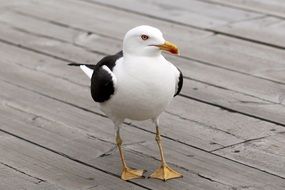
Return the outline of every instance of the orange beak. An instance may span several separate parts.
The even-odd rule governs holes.
[[[168,41],[165,41],[165,43],[161,45],[155,45],[158,47],[162,50],[167,51],[173,54],[178,55],[179,53],[179,51],[176,45]]]

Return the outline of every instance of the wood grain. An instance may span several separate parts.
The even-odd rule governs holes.
[[[21,137],[45,147],[69,158],[80,161],[118,177],[120,174],[120,165],[119,156],[117,152],[113,154],[104,156],[104,153],[108,153],[114,146],[114,133],[112,123],[105,118],[88,112],[82,112],[82,110],[66,104],[58,102],[46,97],[36,95],[26,90],[22,90],[17,93],[21,94],[22,100],[20,100],[16,97],[10,97],[10,101],[1,94],[1,98],[6,108],[2,108],[7,112],[1,119],[1,129],[13,134],[16,132]],[[190,172],[184,172],[184,178],[176,181],[169,184],[168,188],[170,189],[176,186],[182,189],[187,189],[191,187],[199,189],[204,189],[211,188],[216,189],[225,188],[226,185],[216,183],[202,178],[197,175]],[[123,131],[124,144],[128,144],[125,149],[132,145],[150,142],[154,148],[153,155],[158,151],[154,145],[154,136],[140,130],[130,127],[126,127]],[[126,155],[128,163],[132,167],[140,167],[146,169],[150,172],[158,166],[159,162],[151,157],[146,155],[136,154],[131,151]],[[156,180],[137,180],[134,182],[148,188],[163,188],[163,183]],[[29,97],[34,99],[34,106],[27,105]],[[16,88],[10,85],[4,84],[8,92]],[[44,136],[35,137],[31,131],[38,133]],[[24,116],[16,116],[17,120],[13,120],[15,114]],[[106,183],[109,183],[107,179],[100,179]],[[138,135],[136,139],[133,138],[134,134]],[[26,130],[19,130],[22,126]],[[56,164],[63,164],[59,160]],[[63,174],[62,177],[71,178]],[[94,179],[99,174],[94,174]],[[73,180],[73,183],[80,183]],[[69,171],[70,167],[65,169]],[[57,138],[60,134],[61,138]],[[52,135],[56,133],[59,135]],[[79,153],[77,149],[81,150]]]
[[[199,99],[219,105],[237,110],[257,117],[275,121],[279,123],[284,123],[283,110],[283,106],[260,99],[261,93],[269,93],[273,92],[274,99],[271,100],[274,101],[279,102],[284,94],[279,85],[266,81],[268,88],[263,89],[265,82],[262,80],[256,79],[249,77],[245,80],[245,76],[237,73],[231,72],[225,77],[222,69],[212,67],[194,62],[194,61],[189,64],[186,60],[169,57],[172,62],[177,63],[181,62],[181,64],[177,64],[183,71],[184,75],[198,80],[207,82],[207,84],[193,81],[184,83],[189,86],[185,92],[186,94]],[[3,39],[14,39],[10,42],[17,43],[22,42],[18,45],[24,45],[37,51],[41,50],[44,53],[55,56],[60,56],[64,59],[68,59],[75,54],[77,55],[76,59],[71,61],[77,61],[82,62],[90,60],[95,63],[99,56],[81,49],[79,52],[85,52],[81,54],[77,53],[79,48],[63,42],[58,42],[53,39],[33,36],[10,28],[4,27],[2,31],[10,31],[6,33],[2,32]],[[56,75],[67,80],[86,85],[85,76],[81,75],[74,77],[67,78],[66,76],[81,72],[73,69],[68,69],[62,64],[57,65],[56,69],[53,64],[41,63],[40,66],[35,67],[39,70],[44,70],[47,66],[50,71],[49,74]],[[112,46],[106,39],[101,42],[93,43],[93,39],[88,42],[93,45],[92,49],[97,51],[101,48],[106,49],[111,46],[114,53],[118,48]],[[254,97],[238,92],[242,90],[243,92],[248,93],[247,89],[254,90],[254,89],[258,90]],[[58,31],[59,35],[63,32],[69,35],[68,31],[62,26]],[[238,85],[238,89],[234,86],[237,86],[236,81],[244,81]],[[208,56],[210,61],[211,56],[216,55],[213,53]],[[251,85],[248,89],[243,84]],[[41,32],[41,36],[49,34]],[[237,77],[233,80],[228,79],[235,76]],[[54,44],[50,46],[42,45],[43,44]],[[119,42],[114,41],[112,42],[119,45]],[[8,53],[13,55],[13,50]],[[217,85],[224,88],[216,88]],[[55,25],[50,24],[49,28]],[[277,87],[273,90],[273,85]],[[257,82],[261,85],[256,86]],[[74,31],[71,33],[75,33],[79,31]],[[65,49],[69,47],[67,52]],[[8,58],[11,56],[3,56]],[[30,64],[25,64],[23,65],[27,66]],[[211,72],[211,76],[207,74]],[[212,77],[216,77],[215,81]],[[82,35],[82,32],[77,35]],[[211,85],[210,83],[206,81],[211,81]],[[277,97],[275,93],[279,94]],[[227,65],[226,61],[223,62]],[[223,47],[221,43],[220,47]],[[66,52],[63,55],[62,52]],[[56,32],[57,27],[55,27]]]
[[[0,163],[0,177],[1,181],[0,186],[1,189],[12,190],[19,189],[40,190],[44,189],[47,190],[62,190],[64,189],[60,187],[50,183],[37,177],[31,176],[31,175],[17,169],[4,163]],[[0,135],[3,136],[3,135],[4,134]]]
[[[244,9],[254,11],[261,13],[269,14],[282,17],[285,17],[284,8],[285,10],[285,4],[283,0],[269,0],[271,1],[263,0],[204,0],[206,1],[214,3],[218,3],[224,5],[228,5],[230,6]]]
[[[281,189],[284,181],[278,177],[274,177],[261,171],[257,172],[256,169],[251,168],[194,148],[179,143],[165,138],[164,142],[166,149],[166,155],[170,163],[174,163],[178,170],[182,170],[185,177],[177,181],[173,181],[168,185],[169,189],[178,186],[182,189],[187,189],[192,186],[193,187],[204,189],[210,188],[215,189],[234,187],[239,184],[243,184],[260,188],[265,185],[263,181],[271,181],[267,186],[272,188]],[[7,93],[21,96],[23,98],[11,97],[6,97],[1,94],[1,99],[5,100],[4,105],[10,109],[15,109],[26,114],[38,116],[47,120],[55,120],[78,130],[88,131],[89,135],[92,139],[102,139],[99,141],[113,142],[113,135],[111,123],[107,124],[106,119],[88,112],[82,112],[82,110],[74,107],[30,92],[12,85],[1,83],[7,89]],[[4,130],[12,134],[15,129],[21,138],[29,140],[46,147],[58,153],[66,155],[72,159],[79,160],[100,169],[119,175],[119,167],[115,167],[119,162],[118,154],[112,154],[108,156],[96,157],[85,149],[87,142],[80,144],[84,147],[77,147],[84,150],[81,155],[77,155],[72,149],[70,145],[62,147],[51,143],[47,143],[43,138],[34,138],[28,131],[16,130],[20,125],[14,124],[19,122],[25,125],[25,121],[13,121],[7,120]],[[142,167],[151,172],[158,164],[156,157],[158,156],[157,148],[154,141],[154,135],[151,135],[143,130],[139,130],[133,127],[128,126],[123,129],[123,137],[127,145],[125,149],[129,150],[127,154],[128,162],[132,167]],[[164,185],[155,180],[147,181],[143,180],[135,182],[150,188],[162,188]],[[35,119],[34,124],[26,124],[36,130],[41,122],[41,119]],[[68,136],[62,137],[61,141],[69,138],[67,133],[56,127],[61,135],[67,134]],[[28,98],[34,98],[34,105],[28,105]],[[94,141],[88,141],[100,147],[101,145]],[[51,138],[50,142],[54,137],[47,134],[45,138]],[[9,93],[10,89],[19,92],[17,93]],[[38,129],[45,135],[47,130]],[[136,134],[135,140],[131,134]],[[230,167],[225,171],[224,167]],[[239,167],[240,172],[236,172]],[[96,125],[92,124],[95,120]],[[204,178],[210,178],[210,181]],[[55,144],[61,144],[60,142]]]
[[[37,101],[41,101],[32,105],[35,105],[37,108],[33,112],[42,116],[48,115],[48,118],[50,118],[55,121],[58,121],[68,109],[64,108],[61,108],[61,106],[52,105],[51,102],[44,102],[42,97]],[[98,123],[98,121],[95,123],[99,124],[97,130],[93,124],[92,126],[92,122],[86,120],[86,116],[80,116],[84,121],[85,124],[78,123],[79,114],[81,114],[79,109],[77,113],[76,113],[74,109],[75,108],[69,108],[70,112],[73,116],[64,116],[65,119],[63,120],[69,125],[75,125],[80,127],[89,126],[88,129],[89,130],[94,131],[91,133],[95,133],[91,136],[95,136],[93,135],[99,132],[97,131],[100,130],[100,126],[104,125],[103,123],[101,124]],[[31,111],[36,108],[31,108],[31,106],[28,102],[35,101],[34,95],[27,96],[30,98],[28,99],[23,99],[23,92],[17,92],[19,89],[16,88],[17,91],[11,92],[7,91],[8,88],[6,87],[1,87],[5,89],[6,89],[7,95],[3,96],[5,97],[12,102],[21,101],[22,106],[20,106],[21,110],[23,110],[27,112],[31,112]],[[29,74],[24,72],[27,69],[21,68],[22,69],[19,68],[23,76],[28,76],[29,76],[32,78],[37,78],[39,82],[40,81],[49,81],[56,80],[51,78],[50,79],[43,79],[44,74],[37,75],[31,74],[34,72],[29,72]],[[31,89],[37,89],[40,87],[38,86],[29,86],[31,85],[29,81],[31,80],[27,79],[25,81],[23,77],[21,79],[19,78],[17,79],[13,77],[11,80],[22,81],[21,83],[17,82],[18,84],[25,85],[27,89],[28,86]],[[43,91],[38,93],[48,92],[51,93],[47,95],[51,95],[52,92],[55,96],[55,92],[59,91],[59,89],[54,92],[52,90],[53,87],[53,89],[56,87],[51,85],[45,85],[44,88],[41,88]],[[111,124],[109,121],[109,127],[111,127],[111,128],[107,129],[109,132],[109,138],[108,136],[106,137],[108,141],[108,138],[111,143],[113,139],[113,135],[112,128]],[[13,98],[9,95],[11,94],[19,95],[22,97],[16,98],[11,99]],[[275,133],[274,132],[270,132],[271,126],[269,126],[264,129],[271,133]],[[57,88],[61,88],[64,91],[68,91],[67,89],[65,90],[66,89],[62,86],[57,86]],[[79,148],[83,150],[80,155],[83,157],[81,158],[85,158],[85,156],[82,156],[82,152],[90,152],[83,149],[81,148]],[[78,98],[75,98],[74,102],[80,102],[81,99],[77,97]],[[70,98],[71,94],[69,92],[69,96],[68,94],[62,96],[65,97]],[[196,139],[192,139],[192,142],[187,142],[192,144],[196,141]],[[101,132],[99,136],[101,138],[105,136]],[[197,109],[197,105],[193,105],[192,107]],[[9,69],[15,72],[17,72],[16,71],[15,67],[14,69]],[[56,84],[60,85],[60,82],[58,81],[57,80]],[[146,140],[145,136],[144,138],[140,139],[143,141]],[[84,145],[87,142],[83,141],[83,145],[86,146],[87,145]],[[49,86],[53,86],[52,87],[47,89],[46,88]],[[45,135],[49,137],[55,135]],[[95,117],[90,115],[90,118],[94,118]],[[150,136],[147,138],[149,138],[153,139],[154,138]],[[275,130],[282,130],[282,128],[278,129],[278,128]],[[21,73],[16,76],[20,77]],[[60,116],[56,113],[61,113],[61,115]],[[167,126],[163,126],[166,127],[164,130],[167,130]],[[49,142],[49,140],[46,140],[45,143]],[[89,102],[85,101],[88,102],[81,105],[85,105]],[[56,112],[55,110],[54,112],[54,108],[57,108]],[[185,110],[183,110],[187,113],[189,111]],[[14,108],[15,107],[17,108],[17,104],[16,106],[14,104]],[[79,137],[79,135],[78,134],[74,135]],[[65,144],[63,143],[55,143],[58,144]],[[6,76],[6,79],[8,79],[8,75]],[[47,106],[43,106],[40,104],[43,104]],[[201,114],[203,112],[205,111],[201,110]],[[209,117],[208,113],[206,116],[207,117]],[[162,121],[164,121],[164,118],[162,118]],[[256,127],[260,127],[260,123],[259,125]],[[226,135],[222,135],[223,138]],[[200,114],[196,114],[199,116],[200,116]],[[215,119],[216,117],[214,116],[213,118]],[[165,133],[169,135],[171,134],[167,133]],[[138,135],[142,137],[144,136],[140,135]],[[65,148],[66,151],[66,145],[64,148]],[[25,59],[21,59],[22,61]],[[9,68],[8,66],[8,68],[6,67],[8,70]],[[175,110],[177,106],[175,106]],[[182,115],[184,118],[185,116],[184,114],[184,116]],[[127,137],[130,135],[126,135]],[[41,138],[39,139],[43,139],[45,138]],[[50,82],[53,83],[54,85],[54,82]],[[45,89],[47,90],[44,91],[44,89]],[[255,132],[256,130],[252,131]],[[72,139],[71,137],[68,138]],[[152,154],[149,155],[153,155],[153,152]],[[17,54],[20,55],[20,53]],[[66,83],[65,86],[67,86]],[[180,103],[183,104],[183,102]],[[224,113],[227,114],[227,112]],[[227,125],[228,124],[224,125],[227,126]],[[155,150],[156,149],[152,150],[155,151]],[[264,124],[267,125],[269,124]],[[240,125],[243,126],[245,125]],[[148,128],[150,127],[149,125]],[[130,137],[132,136],[131,134]],[[210,135],[205,135],[208,136]],[[180,140],[182,139],[177,139]],[[80,145],[75,145],[78,146]],[[95,154],[96,156],[96,151]]]
[[[275,17],[270,16],[266,16],[258,19],[234,23],[231,23],[221,27],[217,27],[216,30],[223,33],[230,33],[233,35],[237,36],[241,36],[244,38],[253,40],[257,42],[264,43],[264,44],[279,48],[279,49],[284,50],[285,46],[284,36],[285,30],[285,23],[284,19],[282,19]],[[267,52],[272,52],[270,51],[264,51]]]
[[[283,159],[285,155],[284,140],[284,133],[282,132],[277,135],[259,139],[245,143],[240,144],[219,150],[214,151],[219,154],[235,160],[241,160],[246,163],[253,165],[258,165],[261,169],[266,170],[270,167],[270,170],[275,170],[275,173],[284,176],[284,172],[285,164]],[[263,159],[257,159],[261,157]]]
[[[137,0],[131,3],[127,1],[121,1],[85,0],[85,1],[120,9],[137,13],[138,14],[155,17],[156,19],[165,20],[180,24],[207,30],[212,32],[221,33],[228,36],[240,38],[245,38],[252,41],[269,44],[273,46],[278,46],[284,48],[284,24],[283,20],[284,16],[284,8],[285,4],[279,0],[275,1],[255,0],[251,1],[251,0],[244,1],[240,0],[236,1],[232,0],[231,1],[221,0],[204,0],[200,1],[194,0],[190,1],[184,0],[178,3],[168,0],[161,3],[159,1],[155,0],[144,2]],[[265,16],[268,14],[274,15],[271,17]],[[241,9],[237,7],[241,7],[246,9]],[[278,18],[282,15],[282,19]],[[278,17],[274,17],[275,14]]]
[[[255,18],[260,16],[261,14],[240,10],[229,7],[210,4],[206,2],[194,0],[180,0],[179,3],[169,0],[162,1],[163,3],[157,0],[146,1],[138,0],[132,1],[132,3],[129,1],[119,1],[113,0],[109,1],[97,0],[92,0],[88,2],[98,2],[101,4],[109,5],[114,7],[118,7],[124,10],[128,10],[138,12],[142,14],[149,15],[159,18],[165,19],[169,21],[181,23],[197,27],[210,29],[219,26],[224,25],[230,22],[237,22],[241,20],[245,20]],[[232,16],[225,16],[230,15]]]
[[[200,103],[182,97],[177,99],[164,117],[162,117],[162,123],[164,120],[169,123],[169,132],[171,132],[171,121],[176,119],[176,123],[182,131],[187,131],[188,126],[193,126],[191,132],[182,134],[180,132],[174,133],[172,137],[189,143],[207,150],[212,150],[221,146],[225,146],[249,139],[250,136],[242,132],[249,125],[255,126],[257,129],[261,129],[261,125],[255,125],[256,120],[240,114],[240,118],[236,117],[237,114],[231,114],[230,112],[224,111],[206,104]],[[11,64],[5,67],[8,70],[13,70],[17,75],[16,83],[30,89],[37,89],[37,93],[42,93],[52,97],[53,96],[60,100],[69,102],[75,105],[93,110],[99,113],[101,113],[96,105],[93,105],[88,88],[83,88],[68,81],[78,80],[78,78],[74,79],[72,75],[68,76],[69,70],[75,70],[74,68],[66,67],[65,71],[61,70],[69,80],[67,81],[60,78],[53,78],[57,75],[59,76],[63,73],[58,73],[62,66],[67,63],[56,61],[51,58],[44,56],[38,56],[32,52],[33,56],[23,56],[18,60],[10,56],[10,53],[18,52],[17,55],[25,54],[26,51],[21,50],[18,48],[13,48],[3,44],[2,47],[5,47],[7,54],[2,53],[2,57],[6,57],[5,60],[11,63],[18,63],[20,59],[22,63],[19,65],[15,64]],[[267,133],[271,134],[270,129],[275,126],[265,122],[264,125],[264,130],[259,130],[261,133],[256,133],[254,129],[251,137],[253,138],[264,136]],[[14,83],[16,77],[6,74],[5,70],[3,70],[2,76]],[[42,64],[31,60],[30,57],[36,58],[40,60],[50,66],[41,66]],[[26,69],[24,65],[31,65],[26,67],[33,69],[41,67],[42,74],[32,70]],[[225,120],[229,120],[229,124],[223,121],[215,120],[216,117],[220,117],[223,113]],[[88,80],[82,73],[82,84],[89,84]],[[211,137],[205,142],[205,138],[201,139],[201,127],[203,130],[202,136]],[[191,89],[190,83],[186,81],[185,84],[185,89]],[[36,78],[43,83],[40,84],[33,82],[32,78]],[[210,135],[214,130],[216,135],[214,137]],[[57,86],[54,86],[53,80],[56,80]],[[232,128],[236,128],[235,132],[231,133]],[[198,112],[192,112],[194,107]],[[209,115],[209,114],[214,116],[209,120]],[[77,94],[79,88],[80,90],[81,94]],[[201,119],[200,114],[201,112],[203,117]],[[53,74],[53,76],[49,76],[49,74]],[[78,73],[81,72],[78,68]],[[182,118],[179,118],[180,113]],[[237,129],[237,123],[239,127]]]
[[[253,189],[264,190],[285,188],[284,151],[285,114],[284,103],[285,98],[284,75],[284,22],[282,10],[283,3],[277,0],[266,2],[262,0],[246,1],[200,0],[162,1],[151,0],[117,1],[85,0],[40,1],[28,0],[21,2],[0,0],[0,169],[0,189],[94,189],[225,189],[238,190]],[[163,183],[157,180],[143,179],[126,182],[120,180],[120,161],[115,147],[113,125],[104,115],[90,97],[88,78],[77,68],[66,66],[70,62],[95,63],[107,54],[115,53],[121,49],[123,36],[127,30],[141,24],[149,24],[162,29],[166,39],[175,42],[181,49],[181,57],[165,56],[184,72],[184,86],[181,95],[177,97],[161,117],[161,127],[167,162],[177,170],[183,173],[184,178]],[[142,122],[126,121],[123,128],[124,147],[128,164],[132,167],[147,169],[147,176],[159,165],[158,151],[154,138],[154,125],[148,121]]]
[[[1,162],[14,168],[23,173],[26,173],[31,176],[36,176],[36,178],[41,179],[43,182],[47,181],[48,182],[57,184],[60,187],[57,189],[71,189],[69,190],[86,189],[98,185],[102,185],[107,187],[114,188],[114,184],[116,184],[116,187],[123,188],[132,189],[130,188],[139,189],[143,189],[132,184],[126,183],[119,183],[120,179],[115,177],[93,169],[56,154],[34,145],[7,134],[0,132],[1,136],[0,145],[2,154],[1,155]],[[44,188],[45,187],[44,183],[41,186],[39,182],[39,187]],[[15,124],[13,121],[9,125]],[[111,180],[114,183],[110,183]]]
[[[227,37],[214,36],[197,41],[196,40],[191,43],[192,45],[186,44],[182,45],[183,52],[191,58],[197,59],[207,64],[211,70],[216,70],[219,74],[217,76],[209,76],[206,74],[195,72],[195,75],[187,75],[201,81],[211,81],[216,82],[212,85],[217,85],[224,88],[237,91],[257,97],[262,97],[263,99],[271,101],[275,103],[280,103],[280,97],[283,97],[285,92],[284,86],[270,82],[256,79],[251,77],[251,75],[268,79],[283,83],[283,62],[284,52],[263,46],[258,46],[252,43],[245,42],[240,40],[231,39]],[[220,77],[225,77],[219,73],[224,71],[225,70],[210,67],[212,65],[225,68],[231,70],[245,73],[245,75],[250,74],[250,76],[238,75],[240,79],[231,80],[227,79],[238,74],[231,72],[226,72],[231,76],[226,76],[226,79],[220,79]],[[185,70],[192,70],[196,62],[192,61],[194,64],[189,65],[190,60],[172,58],[173,62],[182,63],[181,66]],[[277,65],[276,70],[272,70],[271,66],[273,61]],[[102,52],[98,41],[96,51]],[[236,61],[228,60],[236,55]],[[273,52],[270,54],[263,54],[264,51],[268,51]],[[52,18],[54,14],[47,13],[50,18]],[[114,42],[117,48],[121,43]],[[208,66],[202,65],[204,71]],[[109,33],[109,30],[104,29],[105,33]],[[212,79],[203,79],[202,77],[208,77]],[[54,47],[52,51],[58,52]],[[116,52],[119,50],[117,49],[111,52]],[[266,91],[265,88],[260,87],[266,85]],[[210,51],[206,48],[210,46]],[[243,57],[243,59],[238,59],[238,57]],[[103,44],[109,44],[110,41]],[[208,73],[214,74],[214,71]],[[242,80],[241,78],[248,80],[246,81]],[[236,82],[240,82],[240,84],[236,84]],[[105,45],[101,48],[104,49]],[[81,22],[77,23],[81,25]]]

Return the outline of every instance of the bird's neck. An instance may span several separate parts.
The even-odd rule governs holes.
[[[147,56],[139,55],[141,56],[131,54],[125,55],[124,53],[124,57],[123,55],[125,61],[129,63],[133,63],[131,62],[137,63],[141,63],[154,62],[161,63],[162,60],[166,60],[165,59],[162,55],[161,53],[154,56]]]
[[[161,52],[160,50],[154,51],[155,50],[148,48],[150,49],[145,48],[147,49],[131,49],[127,47],[124,46],[123,48],[123,52],[124,56],[128,56],[143,57],[159,57],[161,56]]]
[[[134,59],[132,58],[148,59],[161,59],[159,58],[163,57],[160,51],[156,52],[150,52],[152,53],[148,52],[140,53],[141,52],[136,53],[134,52],[130,53],[123,51],[123,55],[125,58],[129,58]]]

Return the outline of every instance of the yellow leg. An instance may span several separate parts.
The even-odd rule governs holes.
[[[165,181],[170,179],[183,177],[182,174],[179,173],[174,170],[168,166],[165,160],[163,151],[161,141],[160,132],[158,126],[156,126],[156,138],[155,138],[157,142],[159,148],[161,159],[161,166],[153,172],[150,176],[152,178],[160,179]]]
[[[119,130],[117,130],[116,139],[116,143],[118,147],[122,163],[122,167],[121,179],[125,180],[129,180],[137,178],[141,178],[143,176],[144,170],[137,170],[129,168],[126,164],[124,155],[121,147],[122,143],[122,140],[120,136]]]

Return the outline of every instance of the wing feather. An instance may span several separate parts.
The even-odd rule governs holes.
[[[177,96],[181,91],[183,84],[183,75],[179,68],[176,67],[177,71],[178,69],[179,75],[177,78],[176,87],[176,94],[175,92],[174,96]]]
[[[117,79],[112,71],[116,64],[116,61],[122,57],[123,56],[123,52],[121,51],[114,55],[107,56],[102,59],[95,65],[87,64],[71,63],[68,65],[73,66],[79,66],[88,77],[91,78],[91,95],[94,101],[97,102],[104,102],[110,99],[113,94],[114,94],[116,87],[116,83]]]

